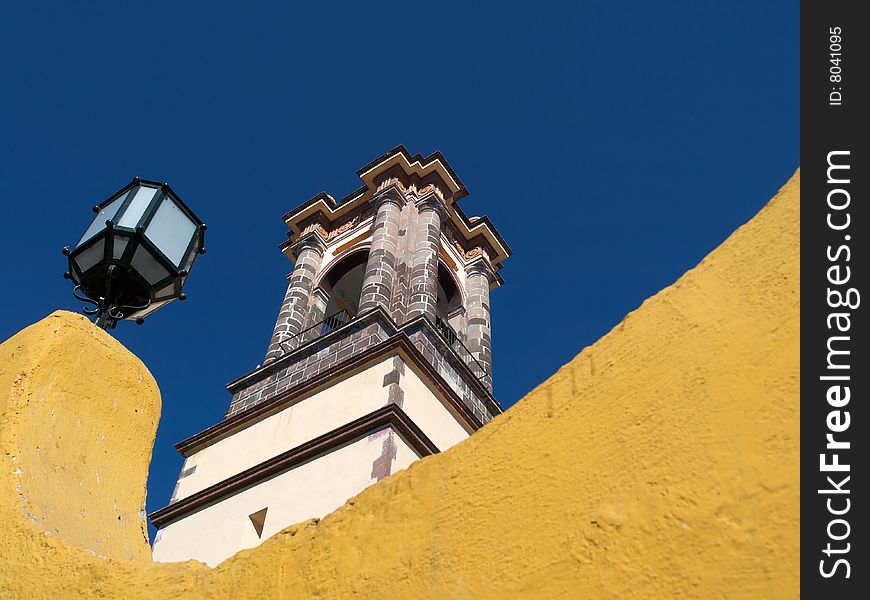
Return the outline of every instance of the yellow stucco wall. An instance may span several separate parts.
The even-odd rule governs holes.
[[[5,525],[8,521],[7,508],[19,517],[24,515],[38,531],[67,540],[103,556],[121,559],[137,559],[149,556],[145,523],[140,514],[145,508],[144,472],[149,462],[161,405],[156,382],[141,362],[114,339],[99,330],[81,316],[59,312],[26,329],[3,344],[0,356],[0,438],[3,451],[2,507]]]
[[[150,445],[159,408],[159,394],[144,366],[107,336],[70,313],[57,313],[13,337],[0,348],[0,416],[3,469],[0,478],[0,597],[237,598],[249,597],[396,598],[599,598],[608,597],[785,598],[799,595],[799,178],[797,174],[763,211],[681,279],[652,298],[512,408],[469,439],[371,487],[320,522],[297,525],[211,570],[197,563],[152,564],[136,516],[141,506]]]

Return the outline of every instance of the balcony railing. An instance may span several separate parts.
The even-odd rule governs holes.
[[[347,311],[341,310],[323,319],[323,321],[319,324],[321,328],[316,337],[324,335],[350,322],[354,317],[350,315]],[[319,325],[317,324],[308,329],[316,328]]]
[[[341,310],[326,317],[320,321],[296,334],[290,338],[282,341],[280,345],[286,354],[293,349],[284,345],[293,340],[300,340],[300,342],[310,341],[320,337],[350,322],[354,317],[350,315],[347,311]]]
[[[446,321],[440,318],[436,318],[436,329],[443,338],[459,360],[464,364],[472,375],[479,380],[483,379],[486,375],[485,368],[466,347],[457,333]],[[320,321],[307,328],[288,339],[281,342],[281,346],[286,354],[294,350],[286,345],[292,340],[299,340],[298,346],[302,343],[312,341],[350,322],[355,318],[346,311],[341,310],[326,317]]]
[[[469,370],[477,379],[482,379],[486,376],[486,372],[483,366],[466,347],[459,336],[451,326],[444,320],[439,317],[436,320],[436,327],[450,347]]]

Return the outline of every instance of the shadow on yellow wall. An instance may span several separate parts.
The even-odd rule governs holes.
[[[160,409],[159,389],[143,364],[109,336],[73,313],[57,312],[6,341],[0,348],[0,441],[3,465],[0,483],[0,597],[235,598],[259,597],[408,598],[798,597],[799,586],[799,172],[759,214],[677,282],[644,303],[613,330],[469,440],[440,455],[426,459],[368,489],[322,521],[299,524],[211,570],[198,563],[152,564],[143,522],[145,480]]]

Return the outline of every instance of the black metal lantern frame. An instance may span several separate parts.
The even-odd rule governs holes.
[[[83,310],[94,317],[97,324],[105,328],[113,328],[119,319],[132,320],[141,324],[144,318],[175,299],[185,300],[183,288],[197,255],[205,252],[204,237],[206,226],[181,200],[167,184],[134,178],[132,182],[93,209],[97,215],[74,249],[64,248],[64,254],[68,256],[69,269],[65,276],[75,283],[74,296],[91,305]]]

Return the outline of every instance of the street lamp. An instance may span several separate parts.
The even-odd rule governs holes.
[[[168,185],[134,178],[132,182],[94,209],[96,216],[74,248],[65,247],[62,252],[68,257],[69,269],[64,276],[76,283],[73,293],[76,298],[91,305],[83,309],[101,328],[114,328],[118,320],[132,320],[141,324],[144,318],[175,299],[186,300],[182,290],[197,255],[206,251],[203,245],[206,227],[171,189]]]

